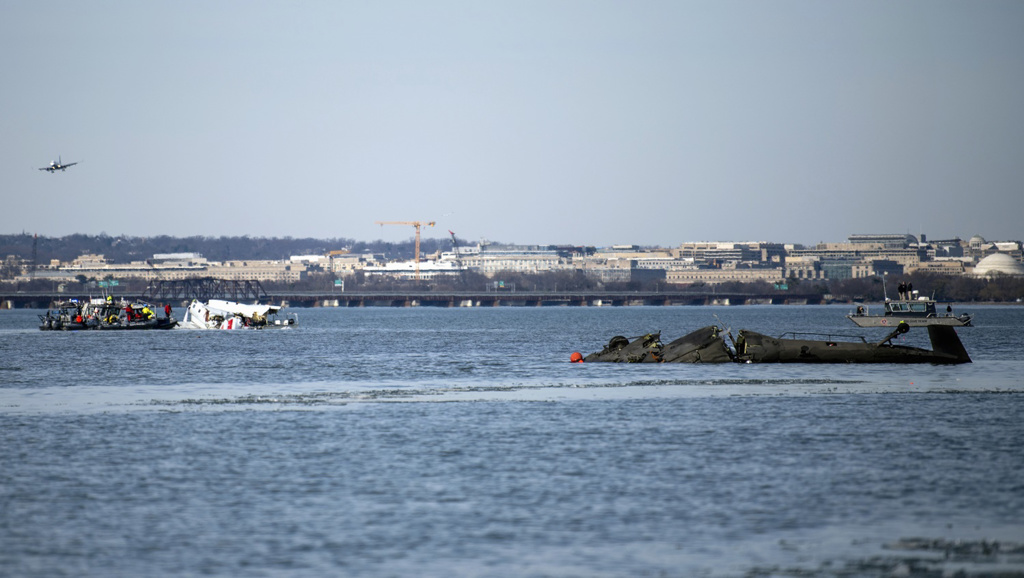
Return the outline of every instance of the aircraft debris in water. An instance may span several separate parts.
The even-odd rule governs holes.
[[[733,339],[732,334],[716,326],[702,328],[667,344],[663,344],[659,331],[632,338],[614,336],[601,351],[584,356],[575,351],[569,359],[573,362],[680,363],[899,363],[964,364],[972,361],[953,326],[938,322],[926,325],[932,350],[894,343],[894,339],[910,331],[911,324],[899,320],[888,334],[879,340],[868,340],[861,336],[845,336],[807,333],[791,334],[774,337],[744,329],[739,331],[737,339]],[[726,335],[732,343],[732,348],[725,342]]]
[[[283,307],[264,304],[245,304],[215,299],[204,302],[193,299],[178,327],[186,329],[222,329],[227,330],[277,328],[295,326],[298,317],[294,314],[278,318],[278,314]]]

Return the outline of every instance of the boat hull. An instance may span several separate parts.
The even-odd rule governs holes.
[[[115,302],[110,299],[98,299],[74,300],[59,303],[54,310],[48,310],[45,315],[39,315],[40,322],[39,329],[45,331],[117,330],[135,330],[168,329],[175,327],[178,323],[172,316],[159,317],[149,309],[149,305],[145,303],[130,304],[124,301]]]
[[[111,331],[128,330],[162,330],[171,329],[177,326],[178,322],[173,318],[157,318],[145,320],[117,323],[101,323],[98,327],[99,330]]]
[[[859,327],[871,328],[886,327],[892,328],[903,322],[912,327],[944,326],[953,327],[961,327],[970,326],[971,320],[969,316],[963,315],[956,317],[951,316],[945,317],[898,317],[886,315],[859,315],[853,314],[846,317]]]

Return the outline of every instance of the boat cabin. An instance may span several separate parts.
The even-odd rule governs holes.
[[[905,301],[902,300],[898,301],[885,301],[885,315],[897,315],[909,317],[932,317],[936,316],[936,310],[935,301],[929,300]]]

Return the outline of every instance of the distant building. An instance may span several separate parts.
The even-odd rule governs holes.
[[[787,256],[783,270],[784,279],[824,279],[824,274],[821,267],[821,259],[816,256]]]
[[[1000,274],[1017,275],[1024,265],[1024,247],[1020,241],[989,241],[976,234],[966,241],[957,238],[928,241],[925,235],[891,234],[857,234],[840,243],[821,243],[812,247],[776,243],[710,241],[688,242],[666,249],[623,244],[602,248],[575,246],[547,246],[482,243],[424,256],[419,264],[420,278],[426,280],[471,271],[494,279],[505,273],[535,274],[556,271],[577,271],[602,282],[626,282],[663,281],[679,284],[763,281],[777,282],[789,279],[836,280],[920,272],[987,277]],[[296,282],[305,279],[311,271],[330,271],[336,279],[361,273],[414,278],[417,267],[415,261],[385,262],[382,255],[349,253],[340,249],[323,255],[296,255],[284,260],[240,260],[213,262],[194,252],[157,253],[145,261],[112,263],[101,254],[84,254],[66,263],[52,259],[48,265],[31,263],[18,256],[9,256],[2,264],[6,275],[17,281],[32,280],[118,279],[177,280],[199,277],[212,277],[226,280]]]
[[[494,244],[481,244],[476,247],[476,251],[464,251],[460,250],[462,263],[465,268],[482,274],[488,277],[493,277],[503,272],[532,273],[540,273],[559,270],[568,270],[572,268],[570,261],[560,256],[557,250],[539,246],[502,245]]]
[[[787,260],[796,257],[818,257],[821,261],[858,261],[890,260],[896,262],[905,268],[912,268],[917,266],[923,259],[927,259],[927,249],[919,247],[893,248],[886,248],[884,244],[877,242],[865,242],[863,243],[822,243],[811,249],[795,249],[789,252]]]
[[[853,271],[854,267],[865,262],[858,258],[828,258],[821,260],[820,266],[825,278],[831,280],[841,280],[850,279],[854,276]]]
[[[362,254],[354,254],[349,253],[338,255],[332,255],[328,264],[329,271],[333,272],[336,277],[348,277],[354,275],[368,265],[375,265],[382,264],[383,260],[381,256],[368,253]]]
[[[945,258],[923,262],[911,269],[906,270],[907,273],[925,273],[956,276],[964,274],[966,269],[964,259]]]
[[[292,263],[284,261],[258,260],[249,260],[243,261],[237,260],[235,261],[227,261],[221,264],[209,264],[206,268],[204,276],[227,280],[244,281],[250,280],[280,282],[299,282],[307,277],[307,267],[300,263]]]
[[[363,266],[361,270],[367,275],[376,276],[385,276],[403,279],[416,279],[418,274],[420,280],[432,280],[442,276],[455,277],[460,271],[454,261],[421,261],[417,269],[415,260],[408,261],[392,262]]]
[[[326,263],[329,259],[329,257],[324,255],[315,255],[298,255],[289,257],[289,261],[295,263],[319,264]]]
[[[988,256],[981,260],[973,269],[971,273],[973,276],[987,278],[1003,275],[1015,276],[1024,276],[1024,266],[1019,262],[1009,255],[1004,253],[996,253]]]
[[[937,258],[948,257],[955,258],[964,256],[964,242],[958,238],[932,241],[928,244],[933,248],[932,258]]]
[[[711,285],[729,282],[751,282],[762,281],[770,283],[779,283],[785,281],[783,267],[767,268],[757,268],[741,267],[739,268],[726,268],[722,269],[702,268],[669,271],[666,275],[666,282],[674,284],[692,284],[701,283]]]
[[[109,279],[178,280],[200,277],[209,277],[227,280],[247,280],[296,282],[306,278],[306,268],[304,264],[281,261],[252,260],[248,261],[209,262],[197,254],[161,254],[159,260],[155,254],[151,261],[135,261],[127,263],[110,263],[101,255],[83,255],[73,260],[69,265],[48,271],[46,277],[56,280],[73,279],[82,276],[88,279]]]
[[[152,262],[188,262],[193,263],[206,262],[206,260],[201,254],[192,252],[180,252],[178,253],[162,253],[154,254],[152,258]]]
[[[880,244],[887,249],[900,249],[905,248],[919,244],[918,238],[908,234],[857,234],[848,236],[848,241],[852,244],[872,244],[876,243]],[[923,241],[924,235],[921,236]]]

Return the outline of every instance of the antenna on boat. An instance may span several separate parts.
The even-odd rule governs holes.
[[[887,271],[882,273],[881,278],[883,286],[883,294],[884,300],[885,302],[889,301],[887,294],[885,281],[885,277],[888,273]]]

